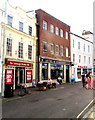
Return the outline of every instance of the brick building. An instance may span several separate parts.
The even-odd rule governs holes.
[[[52,16],[44,11],[40,9],[39,9],[35,11],[36,13],[37,20],[38,36],[38,63],[39,61],[38,71],[39,81],[43,80],[47,80],[49,78],[53,79],[51,80],[55,80],[57,79],[59,75],[61,75],[65,82],[69,82],[69,79],[71,75],[71,65],[70,42],[70,33],[69,35],[70,30],[70,26],[69,26],[61,21]]]

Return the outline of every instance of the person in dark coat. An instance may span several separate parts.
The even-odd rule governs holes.
[[[85,82],[86,75],[84,70],[81,76],[82,78],[82,84],[84,88],[86,83]]]

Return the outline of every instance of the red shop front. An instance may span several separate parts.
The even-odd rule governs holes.
[[[5,84],[13,84],[15,90],[16,89],[18,88],[20,84],[27,84],[27,86],[31,86],[33,75],[33,64],[32,63],[24,62],[17,61],[7,60],[6,63],[5,76],[6,76],[5,80]],[[8,72],[9,70],[9,74]]]

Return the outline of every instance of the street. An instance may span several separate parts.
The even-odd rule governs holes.
[[[60,85],[59,87],[50,89],[45,91],[32,91],[35,92],[30,94],[32,95],[27,95],[21,98],[11,100],[7,101],[3,101],[3,107],[2,105],[3,111],[3,118],[76,118],[80,113],[88,104],[93,98],[93,94],[94,90],[82,88],[82,86],[81,82],[80,82],[73,85],[67,84]]]

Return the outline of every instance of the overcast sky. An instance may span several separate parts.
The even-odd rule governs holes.
[[[92,32],[93,32],[93,3],[95,0],[9,0],[9,1],[14,7],[17,6],[21,7],[22,8],[26,11],[34,10],[39,9],[41,9],[45,11],[58,19],[67,24],[71,27],[71,32],[75,33],[76,34],[81,35],[83,30],[88,30]]]

